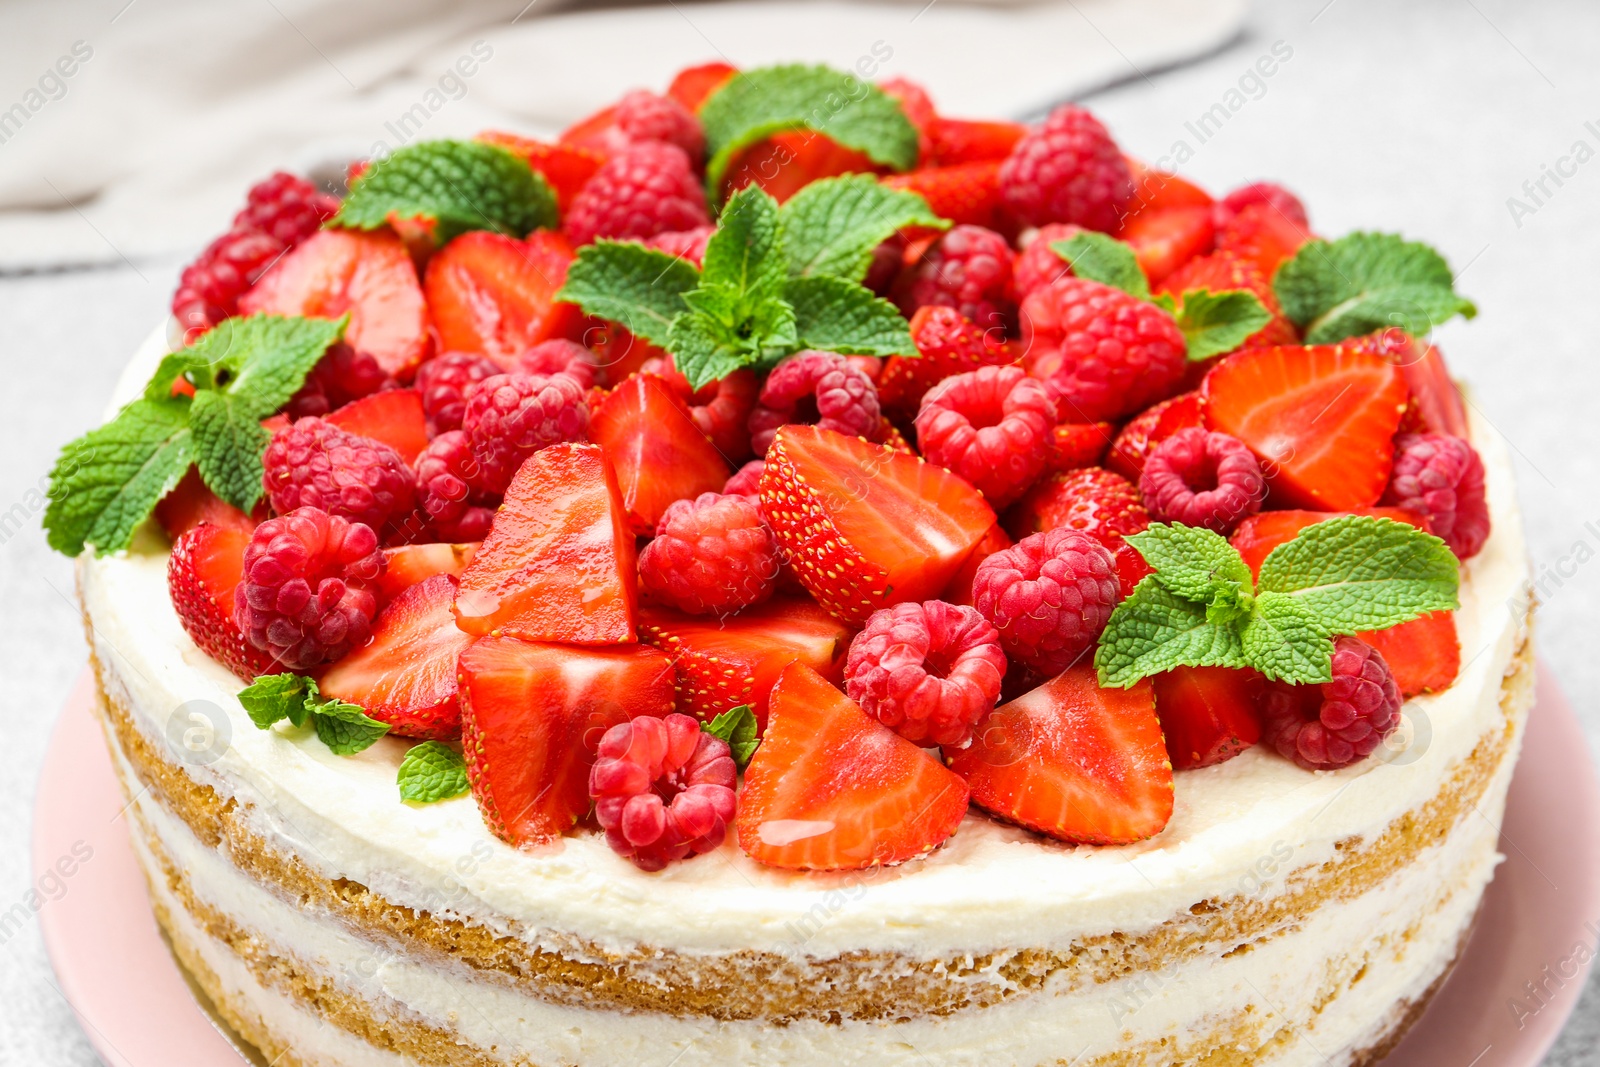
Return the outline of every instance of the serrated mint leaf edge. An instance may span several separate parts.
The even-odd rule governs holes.
[[[264,467],[262,457],[271,435],[245,407],[227,393],[205,389],[196,393],[191,409],[191,429],[195,462],[204,484],[223,501],[248,514],[262,495]]]
[[[1071,266],[1075,276],[1112,287],[1144,301],[1152,300],[1149,282],[1132,249],[1124,243],[1103,233],[1085,231],[1050,244],[1050,249]]]
[[[602,240],[580,248],[555,299],[575,304],[588,315],[619,323],[631,333],[659,347],[666,347],[674,320],[689,310],[682,295],[700,286],[700,272],[686,261],[636,243]],[[603,282],[607,274],[614,272],[631,274],[637,287],[650,296],[649,301],[618,297],[618,286]]]
[[[1205,605],[1179,597],[1149,575],[1114,610],[1101,637],[1093,659],[1102,687],[1126,688],[1147,677],[1178,666],[1246,666],[1238,630],[1208,622]],[[1166,625],[1169,635],[1158,639],[1136,632],[1141,625],[1163,625],[1158,615],[1173,617],[1185,625]]]
[[[502,146],[475,140],[436,139],[403,146],[367,168],[353,183],[330,224],[369,231],[388,225],[391,215],[409,219],[432,219],[436,224],[435,238],[442,245],[465,231],[486,230],[519,238],[534,230],[558,225],[557,197],[548,182],[524,157]],[[385,185],[412,176],[409,168],[432,156],[439,158],[444,149],[474,158],[494,171],[496,180],[510,180],[490,204],[484,187],[465,185],[465,175],[447,176],[441,171],[439,176],[455,200],[418,196],[416,190]],[[465,169],[458,159],[448,159],[453,169]]]
[[[921,194],[888,188],[871,175],[847,175],[811,182],[783,204],[781,212],[787,238],[789,269],[791,276],[829,275],[860,283],[867,274],[875,247],[909,225],[946,231],[953,223],[936,215]]]
[[[425,741],[412,747],[406,754],[397,770],[397,786],[402,800],[411,803],[432,803],[460,796],[471,790],[464,758],[455,749],[440,741]]]
[[[1208,289],[1185,290],[1173,318],[1185,337],[1188,361],[1199,362],[1231,351],[1272,321],[1272,315],[1256,295],[1248,290],[1225,290],[1214,293]],[[1207,309],[1224,307],[1230,304],[1244,304],[1243,313],[1228,321],[1211,324],[1197,324],[1192,316],[1196,303]]]
[[[1425,242],[1411,241],[1398,234],[1373,231],[1355,231],[1336,240],[1314,239],[1306,242],[1291,258],[1280,265],[1273,278],[1274,290],[1287,317],[1299,327],[1307,344],[1332,343],[1382,327],[1401,326],[1415,336],[1421,336],[1458,313],[1471,320],[1478,312],[1475,304],[1454,291],[1454,278],[1443,255]],[[1396,255],[1417,255],[1422,271],[1417,281],[1387,280],[1383,286],[1363,289],[1330,304],[1323,299],[1330,275],[1337,276],[1340,289],[1362,284],[1349,276],[1361,245],[1386,246]],[[1367,305],[1380,309],[1384,306],[1376,293],[1415,290],[1411,298],[1429,322],[1423,324],[1394,321],[1398,313],[1363,309]]]

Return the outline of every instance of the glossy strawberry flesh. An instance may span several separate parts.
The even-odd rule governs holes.
[[[616,475],[631,529],[639,535],[652,536],[665,510],[675,501],[721,490],[732,470],[695,421],[687,406],[668,382],[651,375],[637,375],[620,384],[590,417],[589,439],[601,446]]]
[[[325,420],[348,432],[379,441],[392,447],[407,464],[413,464],[428,442],[427,426],[420,394],[413,388],[387,390],[357,399],[328,414]]]
[[[692,112],[697,111],[712,94],[738,73],[738,69],[724,62],[713,62],[682,69],[672,80],[666,94]]]
[[[1262,680],[1254,670],[1219,667],[1180,667],[1154,675],[1155,703],[1170,760],[1175,770],[1195,769],[1226,762],[1260,740],[1261,730],[1256,704]]]
[[[1179,430],[1204,425],[1203,404],[1199,391],[1181,394],[1156,404],[1127,423],[1114,439],[1106,456],[1105,466],[1136,485],[1142,475],[1145,459],[1155,447]]]
[[[245,681],[279,669],[269,654],[249,644],[233,620],[235,590],[242,578],[244,552],[251,539],[251,531],[234,526],[201,524],[180,536],[168,560],[168,592],[184,630],[200,649]]]
[[[949,603],[969,607],[974,605],[973,586],[978,566],[991,554],[1012,547],[1014,541],[998,523],[988,530],[942,592],[939,598]]]
[[[1127,220],[1117,237],[1133,249],[1141,267],[1152,285],[1159,283],[1192,258],[1209,252],[1214,238],[1213,212],[1210,206],[1172,208],[1143,212]]]
[[[204,485],[197,469],[191,469],[155,508],[155,516],[169,538],[175,541],[190,530],[203,523],[232,528],[248,535],[257,525],[255,519],[223,501]]]
[[[892,175],[881,180],[888,187],[917,193],[927,201],[934,213],[957,224],[973,224],[1005,232],[1010,227],[1003,227],[1000,212],[999,172],[1002,161],[990,161],[924,169],[901,175]]]
[[[1399,368],[1409,390],[1409,403],[1403,420],[1404,428],[1412,432],[1438,433],[1467,439],[1471,436],[1464,402],[1459,389],[1451,377],[1442,355],[1435,346],[1412,338],[1398,330],[1388,330],[1352,341],[1354,346],[1372,350]]]
[[[874,173],[882,170],[865,153],[842,146],[825,136],[810,130],[794,130],[778,133],[742,151],[730,162],[722,182],[724,199],[739,189],[751,185],[758,186],[781,203],[793,196],[803,187],[820,179],[852,173]]]
[[[1144,213],[1187,207],[1208,207],[1215,202],[1205,190],[1173,173],[1156,170],[1134,159],[1125,157],[1129,167],[1134,189],[1134,197],[1128,208],[1127,217],[1132,218]]]
[[[564,212],[577,192],[604,162],[604,157],[599,153],[572,145],[552,144],[501,131],[488,131],[478,135],[477,140],[503,147],[523,157],[549,184],[556,195],[558,208]]]
[[[930,126],[928,133],[931,144],[930,166],[939,167],[981,162],[999,162],[1005,159],[1028,129],[1024,124],[1011,122],[954,119],[936,116]]]
[[[385,569],[375,583],[375,591],[381,605],[388,602],[413,585],[436,575],[447,575],[459,578],[479,547],[479,542],[455,543],[429,543],[398,546],[384,549]]]
[[[429,261],[424,283],[430,313],[442,350],[482,353],[511,371],[522,352],[543,340],[568,335],[582,319],[575,306],[553,300],[564,281],[573,253],[565,238],[555,231],[539,230],[524,241],[486,231],[471,231],[454,239]]]

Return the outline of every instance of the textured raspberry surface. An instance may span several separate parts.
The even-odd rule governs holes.
[[[748,420],[752,448],[757,455],[764,455],[782,424],[813,423],[827,429],[872,440],[881,439],[883,427],[876,387],[868,376],[835,354],[809,350],[788,357],[768,375]]]
[[[715,230],[714,226],[702,226],[690,230],[672,231],[656,234],[644,242],[647,246],[685,260],[699,268],[703,267],[704,258],[707,245]]]
[[[625,149],[602,166],[575,196],[564,221],[565,231],[575,244],[585,244],[600,238],[645,239],[664,232],[687,230],[710,225],[703,190],[691,167],[689,158],[678,146],[648,141]]]
[[[1134,194],[1133,183],[1127,162],[1103,125],[1086,110],[1070,104],[1056,108],[1042,124],[1022,137],[1001,167],[999,176],[1002,199],[1013,215],[1024,224],[1040,226],[1050,223],[1073,223],[1095,231],[1112,232],[1117,228]]]
[[[1308,215],[1303,203],[1297,196],[1278,183],[1259,181],[1242,186],[1229,192],[1213,209],[1218,229],[1224,226],[1246,207],[1256,204],[1266,204],[1303,229],[1309,229]]]
[[[1139,483],[1142,499],[1154,520],[1207,528],[1226,537],[1245,518],[1259,511],[1266,494],[1266,484],[1256,457],[1244,443],[1227,434],[1193,427],[1179,430],[1156,446],[1147,459]]]
[[[1018,301],[1034,290],[1072,273],[1068,262],[1050,247],[1053,243],[1066,240],[1083,231],[1082,227],[1070,224],[1052,223],[1039,228],[1032,239],[1013,261],[1013,287]]]
[[[1491,522],[1485,492],[1485,472],[1480,456],[1468,442],[1456,437],[1439,434],[1403,434],[1397,437],[1394,467],[1382,502],[1411,509],[1428,517],[1430,531],[1445,541],[1460,560],[1478,554],[1489,537]]]
[[[572,378],[564,374],[538,375],[514,373],[491,376],[468,389],[462,423],[477,469],[469,471],[473,487],[496,495],[503,494],[523,461],[540,449],[559,442],[583,440],[587,430],[589,413],[584,389]]]
[[[595,802],[595,815],[612,849],[646,871],[660,870],[673,862],[720,847],[736,814],[736,767],[727,743],[704,732],[695,717],[674,712],[661,719],[646,715],[612,727],[600,740],[597,759],[590,772],[589,793]]]
[[[999,632],[1002,647],[1011,659],[1044,675],[1057,674],[1091,651],[1119,598],[1119,585],[1112,555],[1104,546],[1084,533],[1063,528],[1026,536],[1013,547],[992,554],[979,565],[973,583],[974,606]]]
[[[1369,757],[1399,725],[1402,698],[1388,666],[1378,652],[1356,637],[1337,637],[1332,658],[1332,680],[1318,685],[1293,686],[1282,682],[1269,682],[1262,695],[1263,740],[1282,756],[1310,770],[1339,769]]]
[[[494,498],[473,489],[472,482],[476,467],[467,435],[461,430],[451,430],[436,436],[417,458],[415,470],[417,501],[442,539],[448,541],[481,540],[492,520]]]
[[[1124,597],[1152,570],[1136,549],[1125,541],[1126,535],[1141,532],[1149,526],[1150,516],[1140,500],[1137,489],[1124,478],[1104,468],[1086,467],[1056,474],[1041,481],[1007,516],[1008,529],[1016,538],[1065,526],[1087,534],[1112,552]]]
[[[706,492],[693,500],[680,500],[670,505],[660,520],[655,537],[638,556],[641,589],[656,598],[691,614],[728,614],[770,598],[776,583],[780,564],[778,545],[751,497]]]
[[[760,385],[755,373],[747,368],[740,368],[688,397],[691,418],[729,463],[737,463],[751,453],[749,418],[757,403]]]
[[[625,94],[615,105],[614,120],[616,127],[629,143],[658,142],[675,145],[694,161],[701,159],[705,149],[705,136],[698,119],[678,101],[646,90],[634,90]]]
[[[517,370],[525,374],[544,375],[564,373],[573,378],[585,392],[595,385],[598,373],[598,360],[593,351],[581,344],[567,339],[555,338],[536,344],[517,357]]]
[[[274,511],[281,515],[305,507],[317,508],[379,531],[411,514],[415,503],[414,473],[393,448],[371,439],[351,434],[319,418],[303,418],[274,433],[263,455],[263,485]]]
[[[249,189],[246,206],[233,218],[232,229],[237,230],[251,230],[271,236],[287,246],[297,244],[317,231],[339,209],[339,199],[321,191],[308,181],[285,172],[277,172]]]
[[[921,306],[944,306],[954,308],[981,328],[1005,327],[1013,316],[1012,275],[1012,252],[1006,239],[994,231],[975,225],[957,225],[930,247],[921,260],[901,279],[897,301],[908,318]]]
[[[465,395],[470,386],[502,372],[500,366],[486,356],[464,352],[446,352],[424,363],[417,371],[415,383],[421,398],[430,435],[436,436],[460,428],[465,406]]]
[[[755,499],[759,496],[759,480],[766,466],[763,459],[754,459],[746,463],[728,479],[723,490],[723,494],[743,496]]]
[[[1051,455],[1055,406],[1042,384],[1018,367],[990,367],[946,378],[924,395],[915,423],[920,453],[930,462],[957,473],[982,492],[994,507],[1001,508],[1019,498],[1043,473]]]
[[[292,418],[324,415],[352,401],[389,387],[394,383],[374,357],[343,342],[333,344],[312,371],[285,409]]]
[[[973,608],[956,606],[940,601],[905,602],[875,612],[851,643],[845,669],[847,694],[867,712],[911,742],[926,747],[962,748],[970,741],[972,728],[996,705],[1007,664],[996,629]]]
[[[384,559],[373,529],[313,507],[303,507],[258,525],[244,554],[242,579],[235,592],[234,621],[248,641],[290,670],[306,671],[335,660],[368,642],[377,602],[369,587],[384,570]]]

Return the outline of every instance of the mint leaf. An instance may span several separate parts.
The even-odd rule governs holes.
[[[435,140],[402,147],[386,158],[375,161],[353,183],[332,224],[367,230],[387,226],[391,217],[429,220],[436,223],[435,236],[440,245],[469,230],[488,230],[520,238],[537,228],[553,228],[559,221],[556,198],[546,179],[532,170],[526,159],[504,148],[478,141]]]
[[[1151,300],[1149,282],[1132,249],[1124,243],[1102,233],[1086,231],[1067,239],[1051,243],[1050,248],[1071,265],[1074,275],[1118,289],[1141,300]]]
[[[1254,612],[1246,624],[1242,636],[1244,653],[1250,665],[1269,678],[1280,679],[1297,684],[1321,683],[1331,680],[1331,658],[1333,650],[1331,639],[1314,614],[1291,596],[1275,592],[1263,592],[1256,597]]]
[[[775,360],[797,348],[793,309],[783,300],[773,300],[759,306],[755,317],[739,328],[729,326],[725,321],[700,312],[688,312],[673,323],[666,346],[673,355],[675,365],[695,390],[744,366]]]
[[[388,725],[368,717],[360,706],[335,699],[322,703],[314,703],[309,696],[305,707],[310,712],[315,732],[333,754],[343,756],[355,754],[368,748],[388,732]]]
[[[224,390],[240,404],[242,411],[260,420],[278,412],[303,385],[307,376],[334,342],[342,337],[351,317],[347,314],[336,320],[260,315],[224,320],[187,351],[193,356],[210,356],[213,363],[233,372],[231,379],[210,384]]]
[[[729,296],[733,320],[749,316],[759,302],[780,296],[786,273],[783,227],[776,200],[756,186],[749,186],[734,193],[719,216],[718,227],[708,241],[700,277],[700,290],[718,291]],[[691,297],[685,296],[691,307],[702,311]]]
[[[782,206],[790,274],[797,276],[824,274],[859,283],[865,278],[877,246],[908,225],[948,230],[951,221],[938,217],[919,194],[887,188],[870,175],[851,175],[817,181],[804,187]]]
[[[562,288],[556,295],[559,300],[576,304],[587,314],[617,322],[633,334],[659,346],[667,346],[672,321],[688,309],[682,295],[699,286],[700,274],[692,265],[680,259],[639,244],[602,240],[580,248],[576,258],[570,265]]]
[[[291,673],[258,676],[252,684],[239,692],[238,698],[253,723],[260,729],[270,729],[275,723],[287,719],[296,727],[304,725],[307,715],[307,702],[315,700],[318,692],[316,682],[308,677]]]
[[[221,499],[248,514],[263,493],[263,454],[271,435],[243,403],[228,393],[207,390],[198,392],[193,399],[190,418],[195,459],[203,482]]]
[[[756,719],[749,705],[741,705],[716,716],[702,727],[705,732],[726,741],[729,745],[736,765],[741,770],[745,768],[759,745]]]
[[[1117,605],[1099,641],[1094,660],[1101,686],[1127,687],[1148,676],[1179,666],[1246,666],[1246,660],[1238,629],[1209,622],[1206,605],[1182,598],[1150,576],[1141,581],[1131,594]]]
[[[1182,598],[1208,603],[1221,594],[1230,594],[1242,590],[1247,600],[1252,588],[1252,575],[1240,554],[1225,538],[1208,529],[1175,524],[1157,524],[1125,538],[1156,571],[1155,578],[1170,591]]]
[[[1185,291],[1173,317],[1186,340],[1188,360],[1199,361],[1234,350],[1248,338],[1270,323],[1272,316],[1256,295],[1246,290],[1230,290],[1214,293],[1206,289]]]
[[[785,289],[785,296],[794,309],[796,327],[801,346],[839,353],[881,356],[900,355],[915,357],[920,354],[912,343],[907,322],[896,307],[858,284],[825,274],[791,279]]]
[[[1306,344],[1326,344],[1396,326],[1419,338],[1458,313],[1470,319],[1476,315],[1475,304],[1455,293],[1453,276],[1445,259],[1431,247],[1390,234],[1357,232],[1335,241],[1313,240],[1302,246],[1295,256],[1280,266],[1274,278],[1275,291],[1287,316],[1301,328]]]
[[[734,76],[708,98],[698,113],[707,141],[706,185],[713,199],[719,196],[724,174],[735,153],[774,134],[793,129],[811,129],[844,146],[864,152],[873,161],[903,172],[917,163],[918,133],[897,102],[879,89],[846,73],[821,66],[794,64],[753,69]]]
[[[426,741],[411,747],[397,771],[397,782],[401,798],[405,801],[416,803],[430,803],[458,796],[469,791],[469,783],[463,756],[448,745],[438,741]]]

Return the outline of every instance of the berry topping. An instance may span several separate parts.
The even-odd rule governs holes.
[[[1141,496],[1153,519],[1203,527],[1226,536],[1245,518],[1259,511],[1267,490],[1256,457],[1242,442],[1224,433],[1193,427],[1178,431],[1159,444],[1148,457],[1139,483]]]
[[[362,397],[339,408],[325,416],[325,421],[350,434],[388,445],[410,466],[430,440],[419,392],[410,388],[396,388]]]
[[[664,380],[648,375],[637,375],[623,382],[607,396],[594,413],[589,430],[591,439],[602,447],[616,474],[632,530],[643,536],[653,535],[664,514],[674,502],[721,490],[729,475],[729,466],[713,444],[699,428],[677,392]]]
[[[1253,293],[1272,316],[1267,325],[1240,344],[1239,348],[1297,344],[1300,339],[1298,331],[1284,315],[1268,276],[1253,262],[1228,252],[1214,252],[1193,258],[1175,270],[1156,286],[1158,291],[1179,300],[1184,293],[1199,289],[1207,289],[1214,293],[1238,289]],[[1191,374],[1205,365],[1197,364],[1191,367]]]
[[[662,718],[643,716],[609,728],[598,745],[598,757],[589,774],[589,795],[595,799],[595,816],[611,848],[643,870],[657,871],[678,860],[720,847],[735,816],[737,771],[728,743],[703,731],[697,719],[675,712]]]
[[[534,345],[517,358],[515,368],[518,372],[537,375],[564,373],[573,378],[586,391],[595,385],[598,374],[597,360],[593,352],[582,344],[562,338],[553,338]]]
[[[415,468],[417,501],[441,537],[451,540],[480,540],[486,535],[493,518],[493,509],[488,506],[493,497],[471,488],[478,469],[467,435],[463,431],[453,430],[441,434],[432,440],[417,459]]]
[[[785,359],[768,376],[748,421],[752,450],[764,456],[780,426],[795,424],[814,424],[823,429],[874,440],[881,436],[882,424],[877,390],[869,377],[833,353],[806,350]]]
[[[374,587],[381,605],[385,604],[413,585],[437,575],[447,575],[458,579],[478,547],[476,543],[446,543],[435,542],[397,546],[384,549],[385,567]]]
[[[747,497],[707,492],[694,499],[679,500],[666,509],[654,538],[639,555],[640,583],[643,592],[691,614],[728,615],[772,596],[780,564],[777,546],[755,503]]]
[[[927,390],[949,376],[985,366],[1009,363],[1016,359],[1003,342],[1003,331],[994,331],[1001,343],[991,343],[989,334],[952,307],[931,306],[917,309],[910,319],[910,334],[920,355],[916,357],[893,356],[884,365],[877,385],[883,410],[908,418],[914,417]]]
[[[1402,699],[1394,679],[1382,656],[1360,639],[1342,636],[1335,639],[1331,664],[1332,680],[1318,685],[1291,685],[1280,682],[1269,683],[1262,699],[1263,739],[1280,754],[1308,770],[1337,770],[1369,757],[1399,724]]]
[[[657,142],[674,145],[683,151],[691,161],[698,161],[705,152],[705,136],[699,122],[691,112],[676,100],[643,89],[627,92],[614,106],[613,117],[615,128],[622,136],[624,145],[648,142]]]
[[[274,433],[263,455],[263,486],[275,512],[282,515],[303,507],[316,508],[381,531],[410,514],[415,504],[414,475],[395,449],[371,439],[350,434],[322,418],[304,418]]]
[[[765,467],[764,460],[756,459],[746,463],[728,479],[722,490],[724,494],[744,496],[755,498],[759,498],[759,482]]]
[[[929,168],[883,178],[881,183],[890,188],[911,192],[922,196],[934,213],[957,224],[971,224],[993,229],[1009,224],[1009,220],[1003,220],[999,176],[1003,165],[998,160]]]
[[[912,269],[902,276],[898,288],[898,303],[908,316],[922,306],[945,306],[954,308],[981,328],[1004,327],[1011,318],[1012,302],[1012,252],[1005,238],[994,231],[973,225],[957,225],[939,238]]]
[[[1100,465],[1117,430],[1115,424],[1107,422],[1091,423],[1063,423],[1054,427],[1051,434],[1051,454],[1046,470],[1053,473]]]
[[[320,191],[309,181],[280,171],[252,187],[247,196],[247,205],[234,217],[232,225],[235,231],[249,230],[267,234],[287,246],[291,246],[315,233],[338,209],[339,199]]]
[[[1069,239],[1083,231],[1082,227],[1070,224],[1052,223],[1039,228],[1013,262],[1013,284],[1018,301],[1033,291],[1058,279],[1072,274],[1071,265],[1050,245]]]
[[[1179,667],[1153,676],[1156,707],[1172,766],[1178,770],[1198,768],[1225,762],[1257,742],[1262,732],[1257,708],[1263,680],[1255,670],[1223,667]]]
[[[1043,480],[1006,515],[1007,531],[1019,538],[1059,528],[1071,528],[1094,538],[1113,554],[1122,596],[1126,597],[1151,570],[1141,554],[1124,540],[1127,535],[1144,531],[1151,521],[1135,487],[1125,479],[1103,468],[1089,467],[1058,474]]]
[[[1200,392],[1186,392],[1154,405],[1124,425],[1115,438],[1105,459],[1104,467],[1135,483],[1140,479],[1147,458],[1156,446],[1181,429],[1204,426],[1203,405]]]
[[[1134,251],[1138,264],[1152,285],[1159,283],[1192,259],[1211,251],[1214,239],[1213,209],[1208,206],[1174,208],[1143,212],[1127,220],[1117,236]]]
[[[1011,548],[991,554],[978,568],[973,585],[974,606],[999,632],[1001,644],[1010,658],[1045,675],[1065,670],[1093,648],[1120,596],[1115,562],[1110,552],[1098,541],[1079,531],[1061,528],[1025,537]]]
[[[559,442],[582,440],[588,428],[589,414],[583,387],[574,379],[562,373],[548,376],[519,373],[494,375],[469,388],[461,424],[479,469],[473,485],[493,493],[503,493],[522,462],[538,450]]]
[[[1054,222],[1071,223],[1102,232],[1114,232],[1134,195],[1129,166],[1104,126],[1088,110],[1069,104],[1056,108],[1042,124],[1021,138],[1000,168],[999,181],[1005,205],[1022,223],[1039,226]]]
[[[715,230],[714,226],[707,225],[688,230],[666,232],[657,234],[645,240],[646,246],[685,260],[697,268],[702,268],[707,245]]]
[[[252,539],[249,529],[202,523],[182,534],[175,543],[167,564],[168,591],[180,622],[196,646],[246,682],[281,669],[270,654],[249,643],[234,622],[235,591],[242,577],[244,551]]]
[[[370,354],[353,348],[341,341],[331,346],[312,370],[284,410],[293,418],[327,415],[330,411],[391,386],[394,381]]]
[[[1443,539],[1459,559],[1468,559],[1480,552],[1490,533],[1490,517],[1485,493],[1483,464],[1476,450],[1463,439],[1440,434],[1402,434],[1397,438],[1393,471],[1383,501],[1426,516],[1429,531]]]
[[[614,156],[594,175],[573,200],[564,222],[565,231],[575,245],[587,244],[599,238],[642,240],[665,232],[689,230],[710,224],[704,192],[687,156],[680,147],[653,141],[631,146]]]
[[[940,167],[976,162],[1003,161],[1028,131],[1028,127],[1016,122],[954,119],[936,115],[930,128],[932,165]]]
[[[1247,207],[1258,204],[1266,205],[1302,229],[1309,229],[1308,216],[1304,205],[1297,196],[1279,184],[1265,181],[1258,181],[1237,188],[1228,193],[1216,206],[1215,213],[1218,227],[1226,226],[1236,216]]]
[[[555,300],[574,254],[563,234],[537,229],[524,240],[484,230],[473,230],[454,239],[429,260],[424,280],[428,308],[441,350],[469,352],[487,356],[509,371],[517,369],[516,359],[529,348],[549,338],[569,335],[582,320],[576,306]]]
[[[1312,236],[1307,226],[1287,216],[1275,205],[1268,203],[1246,204],[1230,219],[1218,226],[1216,237],[1216,249],[1254,263],[1266,277],[1272,278],[1280,265],[1293,256]]]
[[[418,370],[414,384],[421,395],[429,433],[434,436],[460,429],[465,406],[465,394],[472,385],[501,372],[500,366],[485,356],[470,352],[447,352],[427,361]]]
[[[930,462],[957,473],[981,491],[995,508],[1003,507],[1022,495],[1044,471],[1051,456],[1055,407],[1042,384],[1018,367],[986,367],[945,379],[924,395],[915,425],[920,453]]]

